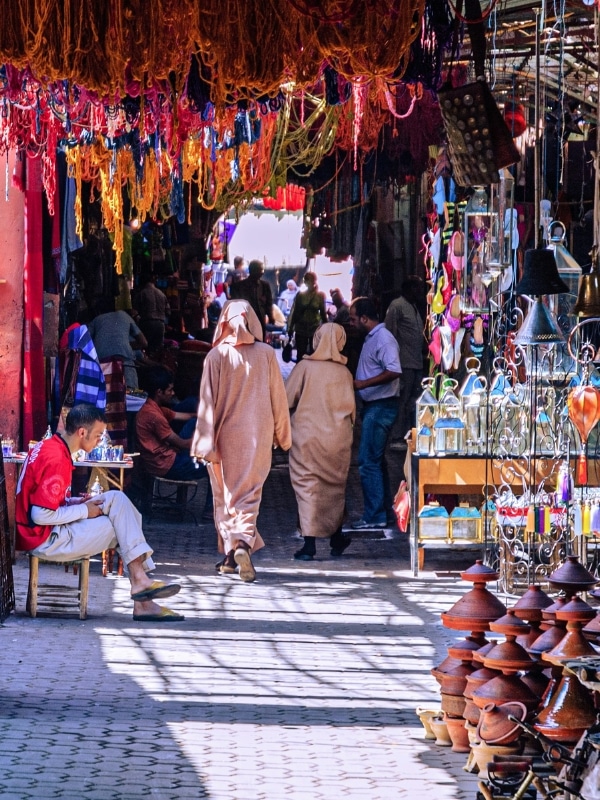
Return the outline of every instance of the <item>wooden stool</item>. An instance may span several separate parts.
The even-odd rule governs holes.
[[[63,562],[67,571],[69,564],[73,565],[74,574],[77,574],[77,567],[79,567],[78,584],[77,589],[71,586],[56,584],[39,585],[39,562],[56,564],[58,562],[45,561],[34,555],[29,555],[29,579],[26,609],[32,618],[37,616],[38,606],[44,605],[43,611],[58,613],[72,613],[78,611],[80,619],[84,620],[87,616],[87,611],[89,580],[89,558],[83,558],[73,562]]]
[[[187,513],[191,515],[196,525],[199,525],[195,515],[187,506],[188,502],[194,499],[198,488],[198,481],[185,481],[173,480],[162,477],[153,477],[152,499],[151,505],[164,508],[170,508],[178,512],[180,519]],[[193,489],[192,496],[188,498],[188,493],[189,488]]]

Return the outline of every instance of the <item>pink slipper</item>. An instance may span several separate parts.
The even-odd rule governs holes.
[[[428,348],[432,355],[435,364],[438,365],[441,363],[441,355],[442,347],[441,342],[440,331],[439,327],[435,327],[433,331],[431,337],[431,341],[428,346]]]

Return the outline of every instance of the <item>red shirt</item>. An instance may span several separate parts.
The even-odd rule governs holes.
[[[48,439],[41,440],[30,450],[26,459],[17,484],[15,513],[16,521],[16,549],[28,551],[36,548],[48,539],[52,529],[51,525],[40,526],[33,523],[31,519],[31,508],[35,505],[55,511],[70,498],[72,474],[74,468],[69,448],[60,436],[55,435]]]
[[[178,451],[166,440],[172,435],[173,431],[169,423],[175,418],[175,412],[167,407],[161,407],[153,400],[148,398],[136,416],[136,433],[142,464],[150,474],[159,477],[164,476],[173,465]]]

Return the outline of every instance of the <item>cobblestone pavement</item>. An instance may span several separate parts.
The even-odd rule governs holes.
[[[439,614],[470,588],[442,561],[443,572],[425,571],[415,579],[410,572],[407,538],[396,530],[358,535],[342,558],[331,559],[324,541],[314,562],[298,563],[290,557],[300,542],[295,531],[296,509],[285,458],[278,456],[266,486],[259,524],[268,546],[254,558],[259,578],[253,585],[213,572],[217,558],[214,527],[157,515],[146,528],[157,562],[157,578],[180,578],[184,589],[168,604],[186,614],[185,623],[166,625],[132,622],[127,578],[102,578],[98,559],[91,566],[89,619],[45,616],[32,619],[25,615],[27,559],[20,555],[14,568],[18,609],[0,627],[0,798],[10,800],[112,800],[212,798],[216,800],[391,800],[398,798],[453,800],[476,797],[476,778],[462,770],[466,757],[426,741],[414,707],[439,705],[438,686],[428,670],[444,658],[446,645],[458,636],[442,627]],[[361,495],[354,464],[347,494],[351,517],[361,514]],[[58,566],[40,567],[53,578],[70,579]],[[399,475],[403,453],[391,453],[392,474]],[[203,496],[194,503],[201,510]]]

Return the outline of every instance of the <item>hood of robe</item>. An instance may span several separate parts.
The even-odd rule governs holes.
[[[234,299],[225,303],[220,314],[213,340],[213,348],[222,343],[226,343],[236,346],[246,344],[252,344],[256,341],[263,341],[261,325],[257,315],[248,302],[244,300]]]
[[[335,323],[325,323],[318,328],[313,337],[314,352],[310,355],[303,357],[306,359],[320,361],[331,361],[342,364],[347,364],[347,358],[340,353],[346,342],[346,333],[343,327]]]

